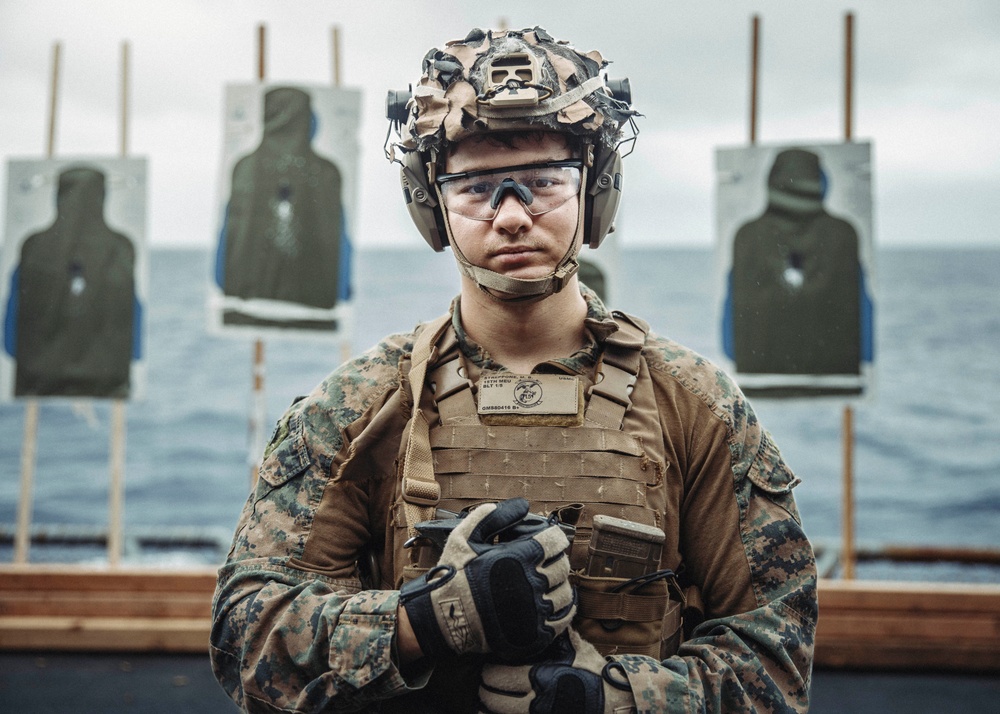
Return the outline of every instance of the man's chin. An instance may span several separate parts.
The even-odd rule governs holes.
[[[554,274],[552,266],[529,265],[513,267],[497,266],[500,268],[493,271],[506,277],[524,280],[534,280],[543,279]]]

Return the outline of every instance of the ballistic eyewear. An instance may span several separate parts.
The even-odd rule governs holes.
[[[582,161],[578,160],[562,160],[540,163],[448,174],[439,174],[436,179],[445,207],[450,211],[474,220],[491,221],[496,217],[500,204],[508,193],[513,193],[531,216],[538,216],[556,209],[579,193]]]

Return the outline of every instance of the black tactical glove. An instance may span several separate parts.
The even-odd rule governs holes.
[[[500,663],[488,663],[483,667],[477,711],[488,714],[603,714],[634,712],[636,707],[635,699],[623,669],[612,660],[607,660],[588,642],[582,639],[573,628],[558,638],[546,652],[531,663],[512,665]]]
[[[511,540],[493,543],[495,536],[521,521],[530,509],[527,500],[518,498],[474,508],[449,536],[437,567],[401,587],[400,598],[423,653],[433,658],[452,653],[492,653],[501,658],[525,657],[541,652],[569,625],[575,612],[575,592],[568,580],[570,568],[566,550],[569,541],[557,525],[548,523],[533,533],[521,534]]]

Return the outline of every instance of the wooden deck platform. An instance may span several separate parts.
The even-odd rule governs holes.
[[[0,565],[0,650],[62,652],[207,652],[211,621],[211,599],[215,584],[215,569],[177,571],[140,569],[91,569],[66,566],[16,565]],[[816,649],[816,667],[977,672],[1000,672],[1000,585],[820,580],[820,618]]]
[[[215,585],[215,569],[175,571],[136,569],[91,569],[66,566],[0,566],[0,650],[158,652],[207,652],[211,620],[211,600]]]
[[[858,668],[911,671],[925,669],[938,671],[977,672],[1000,672],[1000,585],[821,580],[819,590],[820,613],[816,646],[816,665],[829,668]]]

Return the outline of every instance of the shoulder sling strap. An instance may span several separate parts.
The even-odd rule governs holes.
[[[441,491],[434,475],[427,420],[420,408],[421,399],[427,368],[435,351],[434,347],[440,337],[451,323],[451,315],[447,314],[427,323],[415,342],[411,357],[411,366],[408,378],[412,403],[411,417],[409,421],[401,487],[405,518],[409,537],[416,536],[415,524],[434,518]]]

